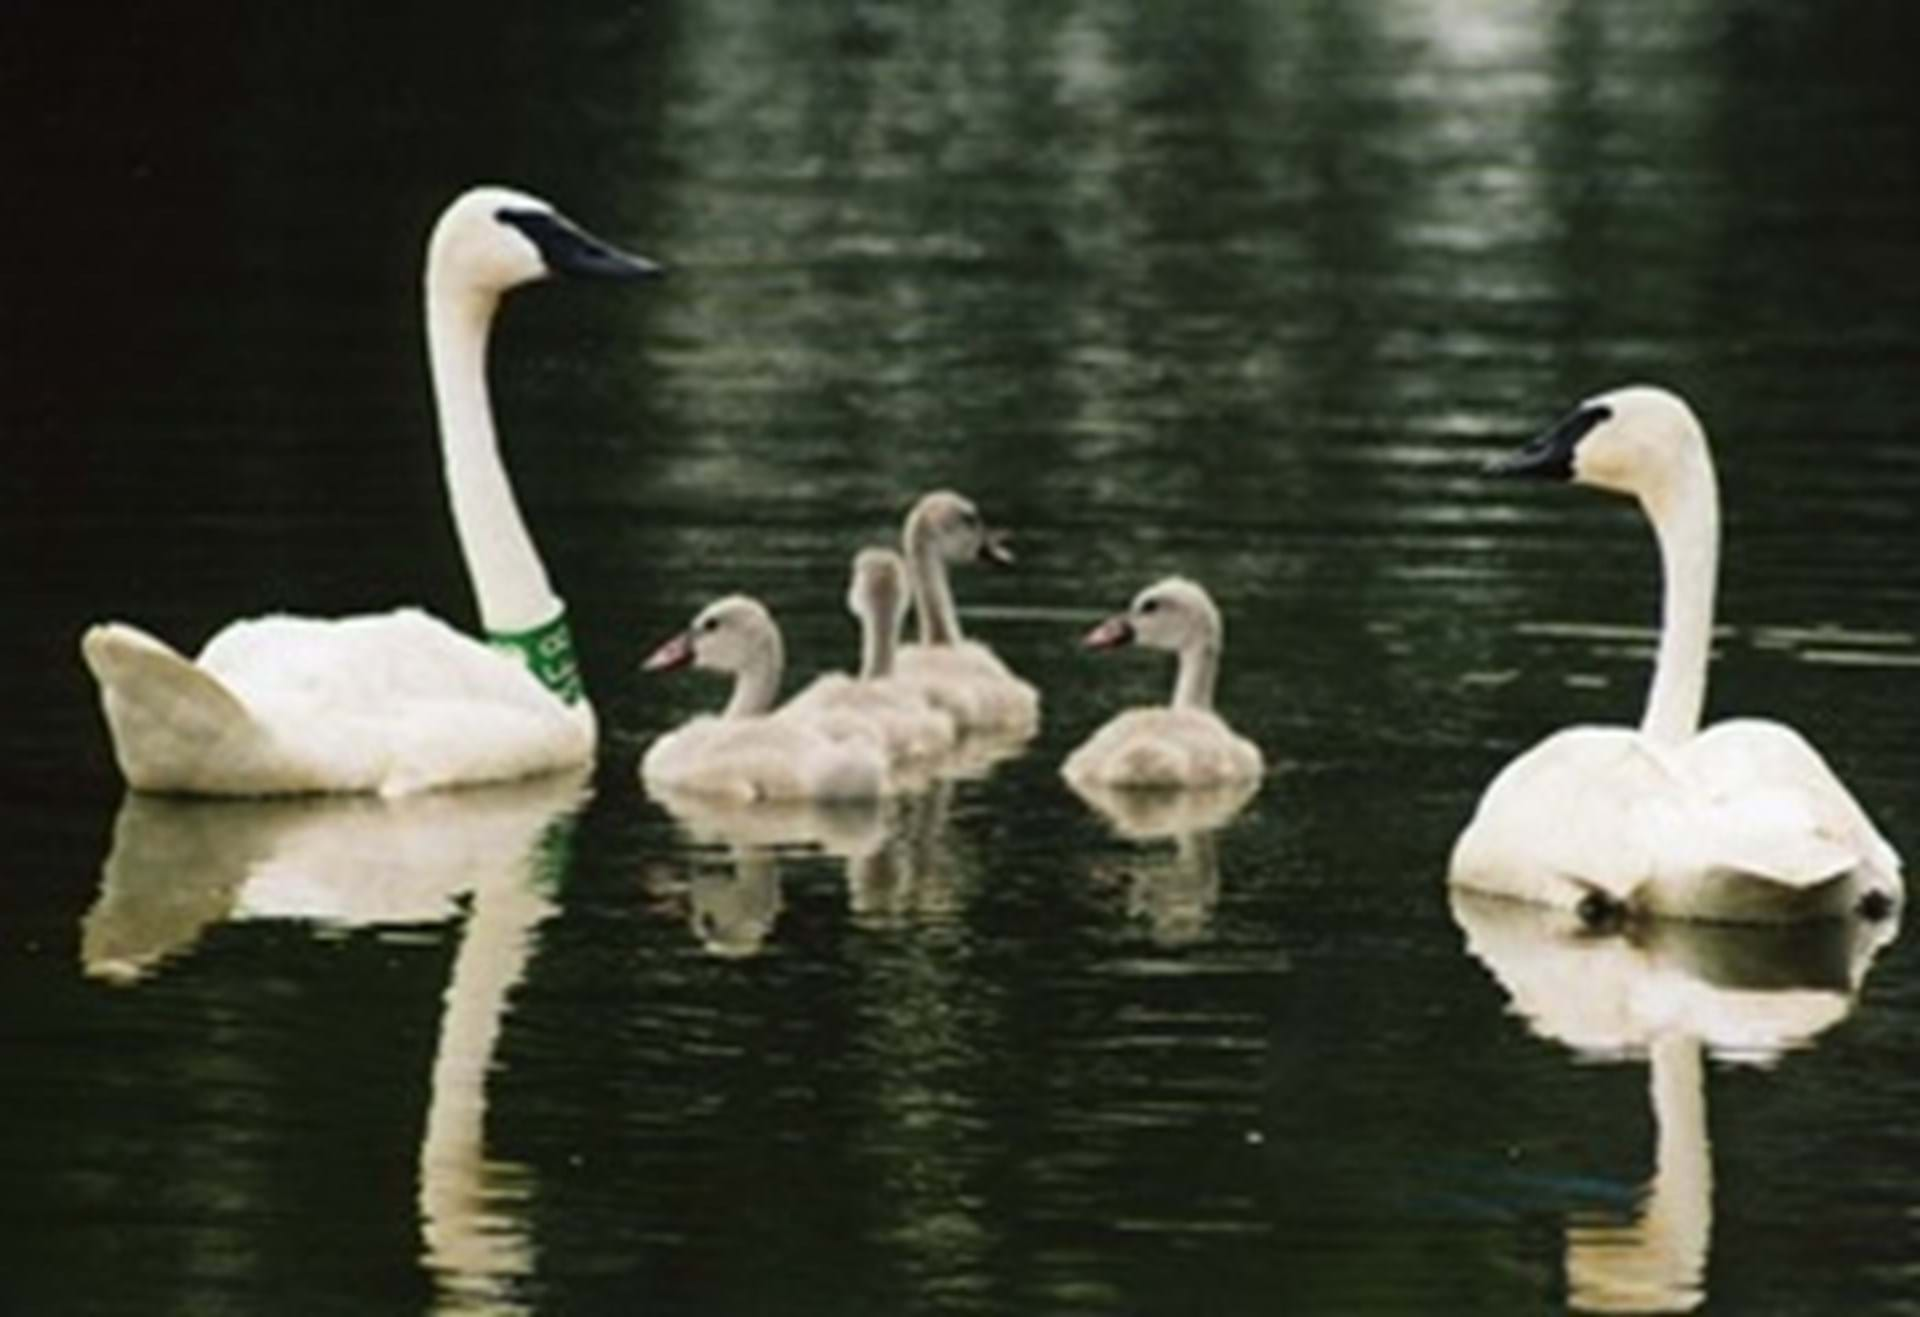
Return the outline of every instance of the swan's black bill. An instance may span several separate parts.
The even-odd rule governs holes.
[[[1015,564],[1016,558],[1010,546],[1008,533],[1000,531],[990,531],[984,536],[978,557],[980,561],[1004,567],[1010,567]]]
[[[1519,450],[1488,465],[1485,472],[1490,475],[1527,477],[1556,480],[1572,480],[1574,453],[1580,441],[1592,430],[1612,417],[1611,409],[1603,405],[1588,405],[1575,410]]]
[[[497,219],[518,229],[536,246],[549,270],[557,275],[585,278],[627,280],[662,278],[665,272],[661,266],[643,257],[617,249],[554,214],[542,211],[503,209],[496,214]]]
[[[1106,650],[1124,647],[1132,644],[1137,636],[1128,617],[1124,614],[1110,617],[1083,636],[1082,644],[1085,649]]]

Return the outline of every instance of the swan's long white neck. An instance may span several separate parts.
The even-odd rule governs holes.
[[[904,547],[914,590],[919,642],[928,646],[957,644],[964,638],[951,591],[946,564],[935,543],[932,529],[922,520],[912,519],[904,531]]]
[[[762,642],[748,662],[736,670],[730,699],[721,716],[725,718],[743,718],[763,716],[771,711],[777,698],[784,665],[784,643],[777,631],[760,638]]]
[[[519,510],[499,454],[486,380],[488,334],[499,299],[498,293],[459,285],[432,267],[427,274],[427,326],[431,373],[439,420],[444,465],[453,519],[484,630],[490,633],[525,633],[554,620],[562,611]]]
[[[1213,708],[1217,678],[1221,660],[1222,638],[1215,632],[1194,641],[1180,651],[1178,672],[1171,707],[1208,711]]]
[[[1662,627],[1653,680],[1641,726],[1642,734],[1657,744],[1675,747],[1689,740],[1698,732],[1704,703],[1711,650],[1719,543],[1719,513],[1716,480],[1710,459],[1702,446],[1660,487],[1642,495],[1642,503],[1654,527],[1661,554],[1664,585]]]

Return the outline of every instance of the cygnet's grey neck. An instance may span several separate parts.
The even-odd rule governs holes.
[[[909,519],[902,539],[914,590],[919,643],[930,646],[959,644],[963,637],[949,583],[947,566],[936,543],[934,529],[918,513]]]
[[[1171,707],[1207,711],[1213,708],[1217,679],[1221,660],[1222,644],[1218,633],[1198,638],[1179,650],[1179,667]]]
[[[493,632],[522,632],[550,622],[561,610],[523,520],[498,451],[486,377],[488,338],[499,294],[463,285],[440,268],[430,268],[426,283],[429,356],[451,512],[484,629]]]
[[[771,711],[777,698],[784,665],[784,649],[782,637],[776,630],[761,637],[748,661],[736,670],[731,696],[721,717],[728,718],[743,718],[763,716]]]
[[[1662,558],[1663,588],[1662,626],[1653,679],[1641,727],[1642,735],[1659,744],[1675,746],[1690,740],[1698,731],[1704,704],[1712,640],[1719,540],[1719,518],[1716,479],[1710,460],[1703,449],[1673,479],[1641,498],[1654,529]]]
[[[897,645],[897,626],[882,618],[880,609],[870,601],[864,601],[859,611],[862,633],[862,655],[859,679],[863,681],[876,680],[890,676],[893,671]]]

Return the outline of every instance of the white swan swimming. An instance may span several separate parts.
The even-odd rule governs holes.
[[[893,764],[912,763],[943,754],[954,746],[958,731],[952,714],[932,704],[923,691],[898,679],[894,674],[900,629],[912,597],[905,561],[891,549],[867,548],[855,555],[847,595],[847,607],[861,623],[862,659],[858,674],[830,673],[817,678],[785,705],[782,712],[817,718],[833,726],[842,720],[871,727],[880,735]]]
[[[963,636],[948,577],[948,564],[981,561],[1009,565],[1014,560],[1002,534],[988,530],[973,502],[949,490],[925,494],[910,511],[903,528],[903,546],[914,588],[919,640],[901,649],[895,665],[900,678],[924,691],[929,701],[953,715],[961,730],[1028,736],[1039,726],[1038,690],[1012,673],[990,648]]]
[[[1170,705],[1122,711],[1100,728],[1067,758],[1061,772],[1075,786],[1207,788],[1257,780],[1265,769],[1259,747],[1234,732],[1212,707],[1225,631],[1211,597],[1196,582],[1171,576],[1139,592],[1127,612],[1107,619],[1085,637],[1085,646],[1098,650],[1136,645],[1175,652],[1179,657],[1178,675]]]
[[[641,759],[640,774],[649,791],[712,794],[739,800],[862,800],[888,794],[893,787],[878,733],[858,735],[831,734],[815,720],[773,711],[784,665],[784,645],[779,628],[762,604],[748,597],[733,594],[704,607],[687,630],[659,646],[642,665],[649,671],[667,671],[692,666],[732,674],[735,683],[728,703],[720,714],[699,716],[657,739]]]
[[[1620,912],[1727,921],[1780,921],[1892,909],[1904,893],[1899,858],[1817,752],[1795,731],[1777,722],[1740,718],[1699,731],[1709,658],[1719,539],[1717,486],[1705,435],[1688,405],[1667,391],[1642,385],[1592,398],[1496,471],[1567,479],[1635,496],[1656,531],[1665,582],[1662,629],[1649,699],[1639,728],[1574,727],[1555,734],[1508,765],[1492,782],[1453,851],[1449,880],[1459,886],[1606,917]]]
[[[215,635],[192,662],[139,628],[116,622],[92,626],[82,639],[82,655],[97,680],[117,762],[131,787],[144,791],[218,795],[371,792],[393,795],[452,785],[506,780],[587,762],[595,749],[596,725],[575,665],[565,615],[521,517],[498,452],[484,370],[490,324],[503,294],[516,286],[553,275],[634,280],[659,274],[657,265],[612,248],[582,231],[539,199],[506,188],[484,187],[465,192],[442,213],[428,243],[425,282],[428,347],[451,510],[488,641],[478,641],[415,609],[332,620],[277,616],[234,622]]]

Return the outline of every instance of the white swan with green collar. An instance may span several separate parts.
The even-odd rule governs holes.
[[[1494,471],[1565,479],[1634,496],[1653,525],[1666,578],[1662,627],[1650,696],[1639,728],[1574,727],[1555,734],[1511,763],[1491,782],[1453,851],[1449,880],[1457,886],[1602,916],[1623,913],[1740,922],[1775,922],[1892,910],[1904,895],[1900,858],[1814,748],[1797,731],[1777,722],[1740,718],[1700,730],[1710,652],[1719,541],[1717,481],[1704,432],[1690,408],[1670,392],[1642,385],[1594,397]]]
[[[506,188],[482,187],[466,192],[443,212],[429,240],[425,278],[428,347],[451,510],[487,640],[475,639],[415,609],[338,619],[273,616],[234,622],[213,637],[194,661],[130,624],[95,625],[82,637],[82,655],[97,680],[117,762],[131,787],[142,791],[245,796],[335,792],[396,794],[527,776],[591,761],[596,743],[596,720],[579,681],[562,602],[555,595],[517,507],[497,446],[485,375],[489,328],[502,296],[518,285],[556,275],[616,279],[654,277],[659,268],[584,233],[545,202]]]

